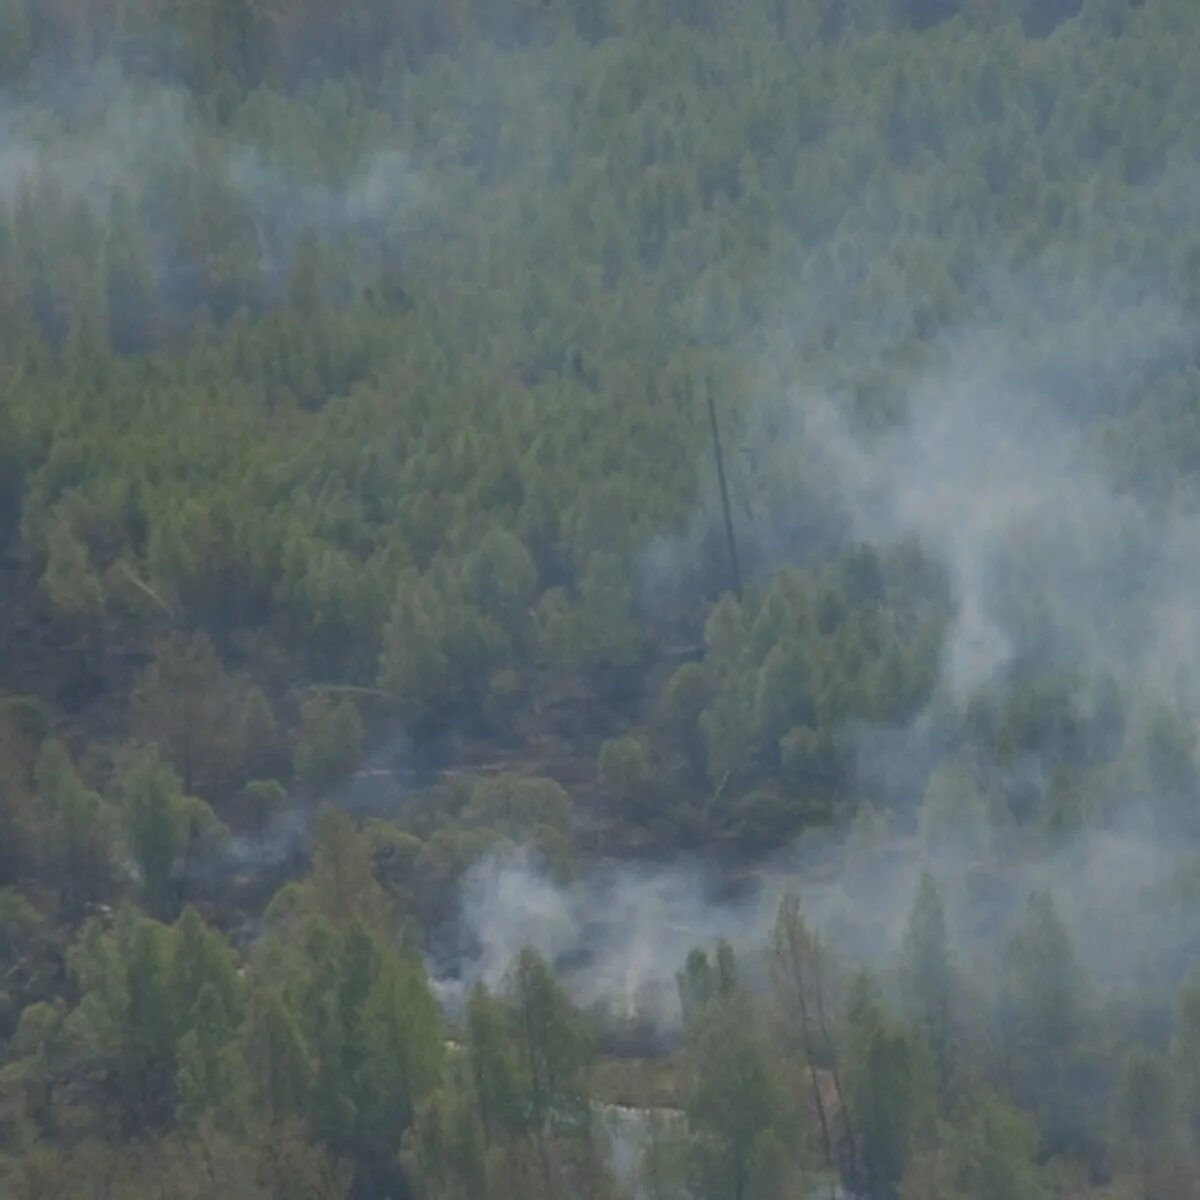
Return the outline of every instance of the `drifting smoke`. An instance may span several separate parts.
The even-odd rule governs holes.
[[[478,980],[492,988],[499,985],[520,949],[531,945],[557,969],[578,1004],[612,1020],[641,1022],[661,1034],[673,1031],[679,1024],[679,1002],[674,978],[691,948],[724,938],[741,943],[767,927],[768,912],[760,889],[739,900],[722,902],[714,896],[716,881],[701,865],[655,868],[615,865],[596,868],[571,885],[558,886],[548,878],[526,852],[516,851],[490,856],[471,870],[465,880],[461,913],[463,959],[455,975],[439,980],[439,995],[449,1009],[458,1007],[465,989]]]
[[[430,964],[434,990],[447,1014],[457,1016],[469,987],[478,981],[497,989],[519,950],[530,945],[552,964],[577,1005],[593,1014],[607,1033],[632,1033],[641,1046],[669,1047],[682,1030],[676,978],[690,950],[727,941],[738,955],[740,977],[756,992],[767,987],[771,931],[784,893],[796,892],[805,918],[831,954],[834,979],[866,964],[893,982],[921,873],[933,872],[945,902],[954,953],[980,999],[998,994],[1000,952],[1021,917],[1030,891],[1048,887],[1072,933],[1080,960],[1097,984],[1118,989],[1175,988],[1194,960],[1194,931],[1184,908],[1188,894],[1172,896],[1172,869],[1190,863],[1141,833],[1086,832],[1061,850],[997,866],[930,850],[917,839],[887,833],[879,838],[833,838],[816,847],[796,846],[760,870],[743,895],[733,900],[721,898],[714,878],[700,866],[644,868],[617,865],[589,872],[569,886],[554,884],[523,851],[489,857],[470,871],[463,890],[461,956],[448,972]]]
[[[263,221],[272,220],[277,228],[295,231],[318,230],[327,235],[358,232],[415,212],[425,196],[421,175],[400,151],[393,149],[382,150],[355,167],[344,187],[333,187],[299,180],[266,162],[256,151],[241,148],[229,156],[229,181],[235,192],[244,198]]]
[[[766,949],[783,894],[794,891],[813,927],[836,939],[837,952],[849,959],[881,962],[899,946],[905,919],[925,859],[909,838],[897,847],[850,847],[840,838],[804,840],[766,865],[731,898],[715,871],[699,863],[650,866],[611,864],[589,870],[569,886],[554,883],[526,851],[499,852],[478,863],[465,878],[460,916],[462,953],[451,972],[431,971],[439,1000],[452,1015],[460,1009],[466,990],[477,981],[496,989],[522,947],[531,946],[553,965],[578,1006],[593,1013],[604,1028],[631,1027],[656,1042],[669,1042],[680,1032],[681,1014],[676,977],[693,947],[711,950],[723,940],[737,951],[742,977],[753,987],[766,984]]]
[[[186,279],[192,269],[185,232],[176,227],[179,192],[202,188],[206,206],[235,222],[240,237],[256,248],[267,293],[289,272],[301,234],[316,234],[328,239],[368,236],[371,256],[399,254],[393,240],[414,226],[428,209],[429,187],[411,155],[382,135],[360,145],[336,171],[327,164],[285,162],[264,153],[248,128],[235,127],[226,138],[215,136],[186,88],[132,80],[111,63],[28,105],[0,97],[0,201],[13,205],[26,188],[34,195],[82,200],[103,223],[116,196],[137,203],[137,227],[153,237],[152,275],[171,292],[171,282]]]
[[[960,715],[974,697],[1034,666],[1071,675],[1080,712],[1094,709],[1102,679],[1116,678],[1135,705],[1166,707],[1200,721],[1200,637],[1193,614],[1200,589],[1200,526],[1194,507],[1129,488],[1107,453],[1106,424],[1128,405],[1130,385],[1195,359],[1195,339],[1167,302],[1117,280],[1088,281],[1067,294],[1039,282],[1009,280],[988,286],[989,322],[941,340],[934,365],[907,391],[904,418],[883,431],[862,432],[827,391],[792,386],[785,402],[756,405],[728,452],[735,514],[749,575],[761,576],[781,562],[819,562],[846,538],[877,544],[917,541],[946,570],[955,603],[933,706],[906,729],[854,729],[861,787],[899,813],[915,811],[944,749],[935,736],[940,712]],[[1028,887],[1050,883],[1071,922],[1086,961],[1103,977],[1118,978],[1137,956],[1175,960],[1190,931],[1162,917],[1172,904],[1170,878],[1187,863],[1142,820],[1142,796],[1120,788],[1104,827],[1080,835],[1064,849],[1004,862],[1001,878],[981,878],[978,847],[933,853],[902,828],[831,839],[815,854],[793,849],[762,869],[750,892],[731,902],[703,866],[594,868],[568,888],[555,885],[523,855],[490,858],[468,874],[461,904],[462,960],[438,985],[449,1008],[474,978],[495,986],[522,945],[531,944],[557,965],[580,1004],[669,1032],[679,1023],[674,977],[691,947],[728,939],[753,973],[783,888],[799,890],[806,913],[844,955],[884,964],[896,951],[919,873],[929,863],[942,879],[960,944],[982,958],[1008,930]],[[330,236],[407,227],[438,190],[404,147],[366,147],[334,182],[270,161],[245,138],[214,148],[183,90],[136,84],[109,70],[79,85],[47,115],[0,106],[0,197],[12,202],[23,183],[48,174],[100,207],[119,189],[133,196],[156,192],[145,181],[203,165],[246,211],[270,270],[282,270],[298,235],[309,228]],[[723,560],[721,517],[710,489],[686,537],[654,541],[643,560],[643,594],[675,597],[696,592],[695,562]],[[301,817],[289,814],[262,842],[236,841],[230,852],[239,871],[257,871],[290,857],[303,831]],[[530,91],[529,112],[553,131],[561,107],[538,102],[572,72],[562,63],[550,82],[509,79],[506,86]],[[1194,219],[1176,179],[1169,175],[1155,195],[1175,200],[1144,218],[1178,226]],[[1045,790],[1047,773],[1036,756],[1004,764],[1005,784]],[[905,328],[907,301],[880,321],[892,333]],[[156,274],[169,277],[176,250],[165,240]],[[481,146],[491,110],[480,104]]]
[[[823,396],[808,397],[798,405],[803,439],[821,455],[858,540],[876,544],[915,540],[949,571],[957,612],[944,649],[940,684],[959,703],[999,680],[1023,657],[1036,657],[1040,666],[1136,677],[1147,695],[1171,696],[1181,668],[1200,665],[1200,643],[1179,616],[1188,610],[1200,582],[1192,551],[1199,530],[1194,513],[1154,509],[1112,484],[1094,439],[1011,365],[1021,357],[1020,342],[999,333],[971,339],[912,391],[904,424],[869,443],[851,434],[839,410]]]
[[[863,432],[828,394],[808,390],[748,420],[750,452],[795,462],[796,492],[818,498],[819,514],[774,514],[756,526],[749,503],[740,528],[751,555],[787,544],[791,562],[817,558],[833,538],[882,545],[916,542],[946,572],[954,605],[931,706],[905,728],[845,730],[857,753],[859,788],[897,816],[865,813],[850,831],[793,847],[759,869],[749,893],[730,903],[699,866],[603,868],[566,889],[553,885],[522,855],[489,859],[469,875],[464,893],[465,967],[443,993],[449,999],[472,978],[496,985],[521,945],[532,945],[557,966],[579,1005],[670,1033],[680,1022],[675,977],[691,947],[731,941],[752,979],[763,976],[763,956],[782,891],[796,890],[806,916],[838,956],[887,971],[895,965],[920,874],[931,869],[941,885],[957,953],[979,981],[994,980],[999,954],[1033,888],[1051,888],[1089,972],[1106,985],[1174,987],[1187,969],[1194,938],[1183,906],[1193,860],[1149,813],[1154,801],[1118,773],[1084,779],[1107,799],[1055,846],[992,823],[995,793],[1046,793],[1053,767],[1038,750],[978,765],[978,830],[964,841],[938,840],[911,827],[938,763],[961,752],[963,718],[974,698],[1047,675],[1066,680],[1077,717],[1094,718],[1104,702],[1104,682],[1119,681],[1127,720],[1115,722],[1099,757],[1112,762],[1155,710],[1170,709],[1194,730],[1200,720],[1200,638],[1193,615],[1200,590],[1200,524],[1193,506],[1118,482],[1123,439],[1109,437],[1126,389],[1195,354],[1195,337],[1166,305],[1140,298],[1132,307],[1073,309],[1081,299],[1011,285],[997,292],[995,323],[941,344],[935,365],[907,392],[904,416],[882,431]],[[718,510],[707,503],[685,539],[656,541],[643,558],[643,591],[693,586],[682,574],[719,522]],[[949,803],[959,824],[971,818],[971,797],[955,792]]]

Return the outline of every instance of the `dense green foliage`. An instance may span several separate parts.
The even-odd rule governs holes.
[[[927,860],[908,924],[872,978],[851,969],[853,920],[828,944],[786,903],[761,971],[740,972],[728,947],[681,962],[680,1089],[644,1157],[644,1192],[659,1198],[785,1200],[831,1169],[874,1200],[1194,1195],[1200,1147],[1200,989],[1192,980],[1200,776],[1187,643],[1151,688],[1123,638],[1157,532],[1192,516],[1200,461],[1200,218],[1195,207],[1200,88],[1193,0],[293,0],[0,0],[0,1191],[13,1197],[488,1198],[619,1195],[595,1087],[596,1036],[549,964],[527,949],[496,988],[474,990],[451,1032],[434,999],[421,952],[451,929],[464,873],[498,846],[526,845],[549,875],[565,881],[593,856],[702,850],[743,867],[799,835],[851,826],[844,866],[851,884],[883,875],[888,846],[915,838]],[[827,443],[807,437],[805,395],[829,396],[846,436],[876,447],[903,424],[912,390],[955,370],[965,342],[1093,457],[1107,485],[1147,521],[1119,542],[1120,566],[1077,565],[1102,654],[1036,587],[1056,530],[1032,529],[988,580],[1013,634],[1011,658],[966,697],[945,687],[948,642],[966,604],[940,551],[918,536],[870,536]],[[985,901],[992,876],[1017,859],[1068,852],[1074,837],[1122,828],[1131,806],[1183,862],[1143,898],[1161,929],[1114,994],[1044,886],[1014,915]],[[716,410],[745,585],[735,586],[711,454],[708,402]],[[920,754],[872,772],[865,733],[919,728]],[[1173,593],[1151,619],[1174,634],[1183,626]],[[969,402],[1001,420],[1005,391]]]

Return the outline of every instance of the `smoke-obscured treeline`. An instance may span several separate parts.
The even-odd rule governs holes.
[[[1200,1189],[1200,559],[1200,40],[1193,0],[187,0],[0,0],[0,1192],[23,1199],[648,1197],[654,1200],[793,1200],[840,1181],[870,1200],[1194,1197]],[[712,456],[708,401],[718,417],[743,586],[733,571]]]

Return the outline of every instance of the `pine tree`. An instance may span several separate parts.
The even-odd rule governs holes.
[[[212,639],[201,633],[189,635],[171,635],[156,643],[154,658],[140,674],[134,684],[131,724],[137,738],[156,747],[178,772],[183,790],[189,794],[199,790],[212,797],[227,764],[224,755],[230,688]]]
[[[1148,1049],[1139,1046],[1128,1053],[1122,1066],[1116,1106],[1117,1141],[1124,1149],[1132,1166],[1145,1178],[1156,1164],[1169,1159],[1177,1146],[1178,1127],[1176,1123],[1178,1108],[1171,1073],[1164,1058]]]
[[[502,1002],[490,995],[481,984],[476,984],[468,999],[466,1014],[466,1031],[473,1095],[485,1146],[504,1136],[513,1134],[523,1127],[524,1115],[519,1099],[519,1070],[515,1047],[511,1039],[506,1012]]]
[[[441,1077],[443,1050],[443,1033],[438,1008],[429,990],[420,958],[392,951],[382,956],[361,1009],[358,1034],[360,1062],[356,1083],[359,1096],[359,1136],[375,1178],[381,1181],[390,1176],[404,1137],[413,1125],[419,1108]]]
[[[36,772],[38,793],[52,825],[47,840],[63,903],[67,911],[78,918],[89,905],[105,899],[112,885],[117,827],[116,814],[100,795],[84,786],[64,745],[55,739],[49,739],[41,746]]]
[[[210,983],[204,983],[187,1017],[187,1027],[176,1045],[177,1066],[175,1084],[178,1101],[178,1118],[186,1125],[194,1125],[206,1118],[214,1119],[227,1128],[238,1129],[246,1118],[249,1086],[234,1038],[236,1025],[217,987]]]
[[[1000,1002],[1002,1026],[1014,1067],[1019,1099],[1035,1108],[1045,1140],[1056,1147],[1076,1146],[1084,1135],[1081,1128],[1082,1106],[1090,1098],[1071,1089],[1068,1075],[1084,1043],[1088,1025],[1086,981],[1068,931],[1048,891],[1036,891],[1030,894],[1021,922],[1006,946],[1004,984]]]
[[[767,1052],[748,1017],[743,997],[733,996],[720,1000],[707,1016],[698,1041],[696,1082],[688,1103],[689,1122],[699,1136],[698,1155],[707,1193],[743,1200],[749,1197],[755,1180],[756,1156],[764,1137],[781,1114],[784,1106],[768,1064]]]
[[[954,988],[954,970],[949,947],[945,913],[937,883],[927,870],[922,874],[914,899],[904,940],[902,973],[911,1015],[927,1041],[933,1054],[941,1088],[945,1093],[953,1065],[952,1026],[952,1007]]]
[[[293,758],[297,776],[309,786],[321,789],[343,781],[352,773],[361,758],[364,733],[362,721],[352,700],[346,697],[333,699],[323,692],[315,692],[301,703],[301,722]]]
[[[1175,1070],[1177,1091],[1180,1099],[1182,1116],[1188,1141],[1194,1153],[1200,1150],[1200,979],[1191,976],[1181,988],[1177,1001],[1171,1049],[1171,1059]]]
[[[27,0],[0,0],[0,81],[8,82],[21,76],[29,66],[33,48],[31,25]]]
[[[527,1113],[525,1134],[536,1151],[539,1169],[544,1186],[551,1189],[557,1186],[548,1141],[556,1135],[590,1135],[590,1111],[587,1105],[586,1078],[594,1056],[592,1038],[547,964],[532,948],[521,950],[506,979],[506,989],[512,1012],[512,1030],[521,1072],[521,1106]]]
[[[116,789],[123,812],[127,843],[139,870],[141,887],[148,911],[161,917],[171,917],[178,906],[179,891],[175,868],[187,834],[185,827],[185,804],[179,778],[154,749],[130,752],[117,778]]]
[[[369,929],[387,931],[391,916],[387,899],[373,873],[370,845],[348,816],[327,805],[320,810],[312,848],[312,865],[308,884],[314,910],[335,926],[358,922]]]
[[[287,1118],[308,1116],[317,1073],[311,1052],[294,1017],[277,991],[264,984],[256,992],[249,1006],[241,1038],[245,1060],[252,1086],[255,1106],[272,1125]]]
[[[383,633],[379,670],[379,685],[392,699],[401,714],[418,728],[445,702],[451,681],[450,665],[444,647],[445,619],[440,602],[431,585],[425,581],[406,578],[399,585],[394,603]]]
[[[847,1006],[845,1035],[847,1089],[853,1116],[858,1159],[852,1174],[869,1195],[886,1199],[894,1196],[907,1169],[916,1136],[930,1125],[930,1095],[934,1085],[932,1067],[920,1043],[892,1024],[881,1002],[874,980],[863,970],[853,981]]]
[[[853,1121],[844,1089],[838,1049],[828,1022],[826,1008],[826,967],[824,947],[802,917],[798,898],[790,892],[781,901],[772,935],[770,971],[789,1029],[795,1033],[808,1072],[813,1108],[817,1116],[824,1160],[827,1166],[854,1164],[857,1158]],[[828,1109],[818,1067],[821,1062],[825,1064],[832,1082],[838,1110],[836,1123]]]

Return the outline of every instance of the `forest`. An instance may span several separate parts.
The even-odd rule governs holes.
[[[0,1196],[29,1200],[1189,1200],[1200,1195],[1200,89],[1200,12],[1178,0],[0,0]]]

